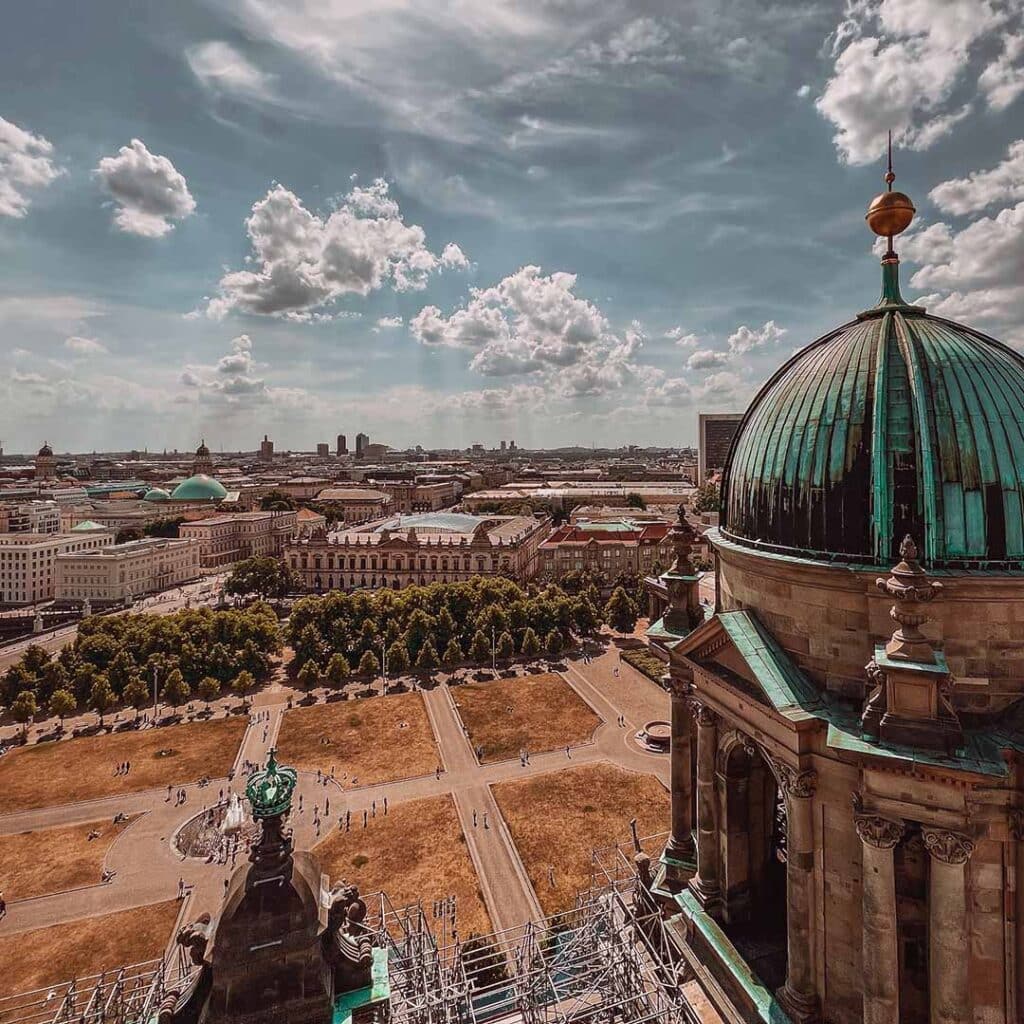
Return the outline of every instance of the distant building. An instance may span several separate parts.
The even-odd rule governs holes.
[[[266,434],[260,444],[259,457],[262,461],[272,461],[274,454],[274,442],[269,439]]]
[[[158,538],[145,538],[120,544],[89,551],[71,551],[57,554],[54,564],[54,597],[58,600],[89,600],[93,606],[116,603],[165,590],[195,580],[200,574],[199,544],[194,539]]]
[[[556,581],[569,572],[584,571],[604,574],[610,581],[622,573],[649,575],[655,571],[662,572],[672,563],[672,548],[668,535],[670,526],[668,522],[644,523],[622,518],[617,521],[601,520],[565,525],[556,529],[540,546],[540,570],[543,576]]]
[[[368,435],[364,433],[357,433],[356,438],[356,446],[355,453],[357,458],[362,457],[366,446],[369,445],[370,439]]]
[[[500,450],[503,452],[507,450],[507,443],[505,440],[501,440],[500,443]]]
[[[198,448],[197,448],[193,462],[192,471],[193,476],[203,475],[212,477],[214,468],[211,454],[209,449],[205,444],[205,440],[203,440]]]
[[[527,581],[538,572],[538,549],[549,528],[549,521],[522,516],[485,518],[455,513],[435,513],[395,518],[372,528],[320,535],[289,545],[284,556],[289,566],[300,574],[307,589],[320,591],[330,589],[393,588],[465,580],[478,575],[501,575]]]
[[[337,437],[337,441],[336,454],[340,456],[348,453],[346,435],[340,433]]]
[[[392,512],[406,513],[436,511],[455,504],[457,495],[455,481],[447,481],[432,483],[421,483],[405,480],[379,480],[375,482],[378,487],[393,498]]]
[[[95,550],[114,544],[114,533],[91,524],[93,528],[83,529],[61,534],[43,535],[25,533],[0,536],[0,603],[17,605],[32,604],[54,598],[54,567],[57,556],[66,553],[77,553]]]
[[[55,534],[61,531],[60,509],[56,501],[33,500],[26,502],[4,504],[0,505],[0,533],[14,533]]]
[[[388,446],[384,444],[376,443],[368,443],[363,447],[362,456],[365,460],[383,460],[387,454]]]
[[[317,443],[316,450],[316,454],[318,458],[328,458],[330,455],[330,445],[326,442],[321,443]]]
[[[703,484],[711,473],[722,470],[725,465],[733,439],[743,418],[744,413],[700,413],[698,419],[698,484]]]
[[[393,509],[393,500],[390,494],[378,489],[354,487],[330,487],[321,490],[317,496],[319,502],[328,503],[340,513],[337,520],[347,524],[364,522],[383,517]]]
[[[286,544],[294,538],[298,529],[298,519],[296,511],[262,511],[213,516],[190,523],[182,523],[179,529],[180,537],[195,541],[198,546],[200,565],[204,568],[226,567],[249,557],[280,556]]]
[[[48,443],[44,443],[37,454],[34,465],[34,475],[36,479],[51,479],[56,477],[57,473],[57,461],[52,448]]]

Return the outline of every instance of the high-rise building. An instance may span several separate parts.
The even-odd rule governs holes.
[[[505,440],[501,440],[500,443],[500,450],[503,452],[507,450],[507,443]]]
[[[357,457],[362,456],[366,447],[370,444],[370,439],[368,435],[360,432],[356,436],[356,447],[355,452]]]
[[[348,453],[346,435],[340,433],[337,437],[337,446],[336,451],[337,455],[344,455]]]
[[[329,444],[326,442],[321,443],[317,443],[316,452],[318,458],[328,458],[330,454]]]
[[[698,421],[698,484],[704,483],[708,475],[724,468],[733,439],[743,418],[743,413],[700,413]]]
[[[259,456],[261,460],[268,461],[272,460],[274,453],[274,442],[269,439],[266,434],[260,445]]]

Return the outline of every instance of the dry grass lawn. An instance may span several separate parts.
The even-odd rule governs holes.
[[[571,908],[578,891],[591,885],[592,850],[630,841],[629,820],[636,816],[640,837],[664,832],[670,826],[670,800],[668,792],[655,776],[635,774],[604,762],[570,768],[519,781],[502,782],[491,787],[544,911],[549,915]],[[554,887],[550,885],[548,869],[554,865]],[[653,857],[657,851],[647,850]]]
[[[27,809],[190,783],[205,775],[215,778],[225,776],[232,766],[248,721],[243,715],[223,719],[18,747],[0,759],[0,814]],[[116,766],[124,760],[132,763],[129,775],[113,775]]]
[[[0,836],[0,888],[9,902],[99,883],[105,855],[115,840],[138,816],[126,820],[115,825],[110,818],[82,824],[30,831]],[[100,833],[90,841],[89,835],[94,832]]]
[[[474,749],[482,746],[482,764],[516,758],[523,748],[534,754],[588,741],[602,720],[569,684],[554,672],[464,685],[452,688],[451,692]]]
[[[354,815],[351,832],[334,832],[317,845],[316,851],[333,885],[344,879],[358,885],[363,894],[385,890],[396,908],[422,899],[429,917],[431,902],[451,895],[457,896],[457,919],[460,937],[466,938],[472,931],[487,935],[492,927],[479,890],[477,878],[465,841],[452,797],[446,794],[392,805],[386,817],[379,812],[364,831]]]
[[[91,975],[124,964],[133,964],[161,956],[170,938],[180,907],[176,899],[111,914],[77,920],[17,934],[5,934],[0,929],[0,995],[8,995],[68,981],[77,976]]]
[[[440,764],[440,758],[421,693],[414,692],[293,709],[284,714],[276,744],[280,762],[308,770],[335,771],[336,780],[344,787],[372,785],[429,774]]]

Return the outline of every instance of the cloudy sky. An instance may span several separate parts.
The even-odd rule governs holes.
[[[585,0],[137,0],[33,0],[6,17],[0,55],[0,436],[6,451],[33,450],[46,438],[60,451],[137,447],[253,447],[264,432],[295,449],[362,430],[392,445],[459,446],[514,437],[520,445],[691,443],[697,412],[741,408],[781,359],[876,300],[880,276],[862,213],[881,182],[885,130],[896,136],[898,184],[917,201],[918,221],[902,242],[904,292],[1024,348],[1024,16],[1018,0]]]

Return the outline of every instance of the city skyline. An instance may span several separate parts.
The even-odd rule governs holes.
[[[1023,346],[1024,147],[1019,120],[1024,89],[1022,12],[997,0],[893,0],[864,4],[628,4],[456,4],[431,13],[405,4],[210,2],[136,6],[127,20],[111,2],[70,13],[48,1],[17,11],[0,46],[5,102],[0,111],[0,341],[6,450],[32,452],[46,439],[58,450],[191,449],[202,435],[215,449],[254,448],[265,432],[285,451],[362,430],[393,445],[457,448],[514,436],[521,447],[694,444],[698,412],[738,411],[791,352],[875,301],[879,275],[862,212],[881,184],[885,131],[895,132],[898,182],[918,206],[916,226],[900,242],[905,292],[937,314],[961,319],[1018,347]]]

